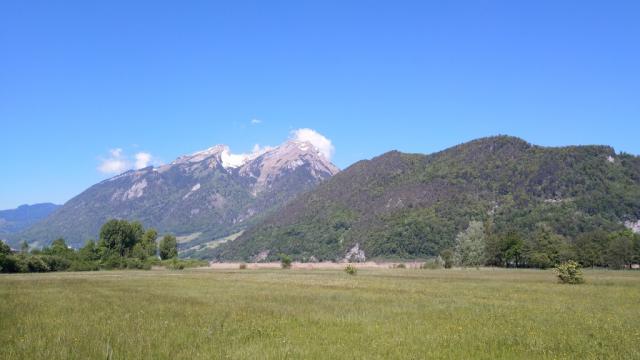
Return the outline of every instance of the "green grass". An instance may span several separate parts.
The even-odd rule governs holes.
[[[315,358],[376,359],[397,358],[492,359],[497,358],[540,359],[576,358],[583,359],[640,359],[640,272],[586,271],[587,284],[575,286],[557,284],[551,271],[475,270],[418,270],[412,269],[362,270],[354,277],[341,271],[257,270],[228,271],[186,270],[181,272],[161,271],[126,271],[8,275],[0,275],[0,359],[7,359],[149,359],[204,359],[221,358],[244,359],[303,359]]]

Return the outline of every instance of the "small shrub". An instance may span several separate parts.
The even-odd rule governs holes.
[[[247,264],[243,263],[241,263],[240,265],[239,263],[239,268],[240,270],[244,270],[247,269]]]
[[[395,265],[395,268],[400,269],[405,269],[406,267],[407,266],[403,263],[402,263]]]
[[[292,261],[291,257],[285,254],[281,254],[280,257],[281,262],[281,266],[283,269],[287,269],[291,268]]]
[[[344,269],[347,274],[351,275],[355,275],[357,274],[357,270],[356,267],[351,264],[348,264]]]
[[[554,270],[558,278],[560,283],[571,284],[579,284],[584,283],[583,273],[580,266],[577,262],[571,260],[557,266]]]

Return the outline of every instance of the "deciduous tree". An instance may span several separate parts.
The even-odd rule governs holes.
[[[486,243],[483,223],[479,221],[471,221],[467,229],[459,233],[456,238],[456,242],[455,255],[457,263],[462,266],[479,266],[484,264],[485,258],[485,251]]]
[[[634,259],[634,243],[635,237],[632,231],[627,229],[622,231],[616,232],[610,235],[605,255],[608,266],[617,269],[621,269],[631,264]]]
[[[115,254],[124,257],[128,256],[135,244],[141,239],[143,232],[142,225],[138,222],[129,223],[129,221],[112,219],[103,225],[100,231],[100,244],[107,250],[107,254],[102,254],[105,256],[110,256]]]

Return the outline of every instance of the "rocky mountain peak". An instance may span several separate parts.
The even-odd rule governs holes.
[[[221,144],[187,155],[181,156],[171,163],[152,169],[156,171],[163,172],[175,167],[183,168],[186,172],[203,171],[209,171],[217,169],[224,169],[229,173],[237,171],[239,175],[258,179],[256,187],[261,188],[272,179],[288,171],[293,171],[302,166],[308,166],[312,176],[317,179],[323,179],[338,173],[339,169],[326,158],[318,148],[308,141],[290,140],[276,147],[257,147],[250,153],[242,153],[238,154],[231,152],[229,146]]]
[[[189,155],[185,155],[181,156],[172,162],[170,165],[176,165],[202,162],[206,160],[214,160],[220,163],[222,163],[223,154],[230,154],[230,150],[228,146],[223,144],[219,144],[204,150],[198,151],[193,153]]]
[[[284,175],[295,171],[300,168],[304,168],[313,179],[322,180],[330,177],[339,172],[339,169],[323,156],[319,150],[309,142],[290,140],[277,147],[270,149],[254,159],[248,162],[241,167],[239,172],[241,176],[247,176],[256,178],[255,188],[255,192],[259,192],[269,187],[272,182]]]

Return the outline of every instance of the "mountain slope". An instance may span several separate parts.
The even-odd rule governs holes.
[[[183,237],[181,247],[197,249],[200,244],[241,231],[267,210],[276,208],[296,195],[312,188],[322,181],[337,173],[338,169],[320,154],[319,150],[308,142],[290,141],[280,146],[246,155],[232,155],[227,146],[219,145],[175,160],[172,164],[129,171],[95,185],[69,201],[51,216],[21,234],[23,238],[42,245],[61,235],[70,245],[79,246],[87,239],[97,237],[100,226],[111,217],[141,221],[147,227],[156,227],[161,233],[170,232]]]
[[[0,210],[0,238],[10,234],[14,234],[23,230],[46,217],[60,207],[60,205],[49,203],[40,203],[42,204],[26,205],[22,205],[15,209],[5,210]]]
[[[624,154],[616,154],[612,148],[604,146],[578,146],[551,148],[534,146],[514,137],[500,136],[473,141],[431,155],[405,154],[393,151],[373,159],[356,163],[310,192],[303,194],[235,240],[216,248],[215,256],[220,259],[249,259],[259,253],[269,253],[272,259],[280,252],[291,254],[297,258],[340,259],[356,245],[369,257],[410,257],[431,256],[452,245],[456,234],[468,225],[470,220],[491,220],[496,232],[514,227],[524,233],[532,232],[538,223],[546,223],[559,234],[572,238],[579,233],[595,229],[622,229],[624,221],[636,221],[640,216],[640,158]]]

